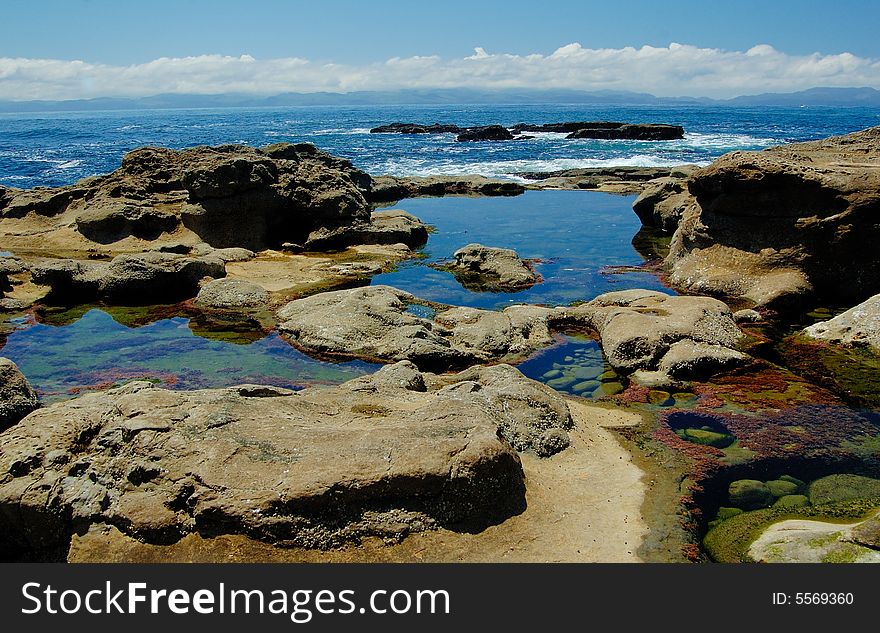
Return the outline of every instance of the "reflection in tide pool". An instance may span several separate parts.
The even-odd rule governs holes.
[[[597,398],[620,393],[623,389],[620,379],[605,360],[598,342],[586,336],[569,334],[559,335],[560,343],[535,355],[517,366],[521,372],[528,377],[544,383],[560,392],[587,398]]]
[[[576,301],[586,301],[606,292],[636,288],[670,291],[649,271],[612,272],[608,266],[634,267],[642,265],[646,259],[633,245],[633,238],[640,230],[640,223],[632,208],[633,197],[586,191],[527,191],[518,197],[476,198],[455,197],[407,199],[393,206],[411,213],[436,228],[423,250],[425,259],[404,262],[393,272],[376,276],[371,283],[391,285],[421,298],[446,304],[495,309],[515,303],[566,305]],[[534,267],[545,280],[529,289],[514,293],[472,292],[464,288],[451,273],[432,268],[428,265],[448,260],[458,248],[473,242],[495,247],[513,248],[522,258],[539,260]]]
[[[359,361],[335,363],[316,360],[298,351],[274,333],[243,345],[227,341],[215,331],[210,339],[198,336],[190,328],[190,319],[179,317],[163,319],[141,327],[130,328],[115,321],[111,315],[99,309],[92,309],[72,323],[60,327],[40,324],[24,325],[10,334],[0,353],[16,363],[45,403],[72,397],[85,390],[108,387],[116,383],[134,379],[151,379],[174,389],[216,388],[245,383],[254,383],[296,388],[318,384],[337,384],[375,371],[379,366]],[[231,340],[242,340],[238,335]]]

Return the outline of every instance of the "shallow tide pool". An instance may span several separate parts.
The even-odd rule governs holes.
[[[140,327],[131,327],[118,323],[109,313],[99,309],[91,309],[75,322],[57,327],[23,320],[17,324],[18,329],[9,334],[0,354],[16,363],[45,403],[72,397],[84,391],[104,388],[133,379],[148,379],[178,390],[225,387],[245,383],[267,384],[296,389],[312,385],[337,384],[375,371],[378,366],[358,361],[331,363],[312,358],[298,351],[274,332],[252,341],[232,342],[218,338],[205,338],[194,333],[189,318],[179,317],[162,319]]]
[[[447,197],[407,199],[393,206],[415,215],[435,228],[422,252],[425,258],[402,263],[395,271],[376,276],[371,283],[394,286],[424,299],[454,305],[498,309],[516,303],[564,305],[577,301],[586,301],[606,292],[636,288],[654,289],[670,292],[651,271],[643,270],[615,270],[608,267],[639,267],[647,260],[633,245],[633,238],[642,226],[632,209],[634,197],[587,191],[528,191],[519,196],[494,198]],[[463,287],[451,273],[430,266],[450,259],[458,248],[473,242],[496,247],[513,248],[522,258],[538,260],[534,267],[544,280],[530,289],[512,293],[474,292]]]

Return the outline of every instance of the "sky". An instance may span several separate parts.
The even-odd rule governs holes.
[[[551,88],[631,90],[656,94],[724,97],[770,91],[786,92],[817,86],[880,86],[880,2],[869,0],[741,0],[737,2],[656,0],[538,2],[534,0],[417,2],[316,0],[152,0],[146,3],[97,0],[1,0],[0,100],[63,99],[179,93],[275,93],[458,87],[499,88]]]

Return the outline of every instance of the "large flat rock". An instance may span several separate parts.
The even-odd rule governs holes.
[[[203,535],[240,534],[275,544],[325,548],[371,535],[392,539],[440,525],[455,529],[475,529],[523,510],[524,482],[519,457],[509,441],[544,456],[566,447],[572,420],[564,400],[548,388],[529,380],[510,366],[478,368],[457,376],[422,375],[411,364],[401,363],[337,387],[293,392],[270,387],[242,386],[231,389],[173,392],[142,382],[56,404],[36,411],[0,436],[0,533],[4,554],[63,545],[72,533],[97,523],[112,524],[124,533],[147,542],[170,543],[193,531]]]

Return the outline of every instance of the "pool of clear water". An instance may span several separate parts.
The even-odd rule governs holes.
[[[339,363],[324,362],[301,353],[274,332],[251,341],[237,336],[234,341],[200,336],[193,331],[190,319],[183,317],[165,318],[140,327],[130,327],[117,322],[107,311],[92,309],[71,323],[59,326],[36,323],[31,319],[20,319],[14,325],[18,328],[9,334],[0,354],[16,363],[45,403],[72,397],[86,390],[103,388],[132,379],[150,379],[174,389],[214,388],[246,383],[266,384],[297,389],[311,385],[340,383],[375,371],[379,366],[359,361]]]
[[[395,271],[375,276],[371,283],[392,285],[423,299],[454,305],[498,309],[514,303],[562,305],[589,300],[605,292],[635,288],[657,289],[669,292],[656,275],[646,270],[616,270],[608,267],[639,267],[647,261],[633,245],[633,238],[640,229],[640,223],[632,208],[634,197],[587,191],[528,191],[518,197],[476,198],[456,197],[407,199],[393,206],[410,212],[435,228],[422,252],[425,258],[403,262]],[[539,260],[534,266],[544,281],[528,289],[512,293],[492,292],[474,292],[463,287],[451,273],[430,266],[450,259],[458,248],[473,242],[516,250],[520,257]]]

